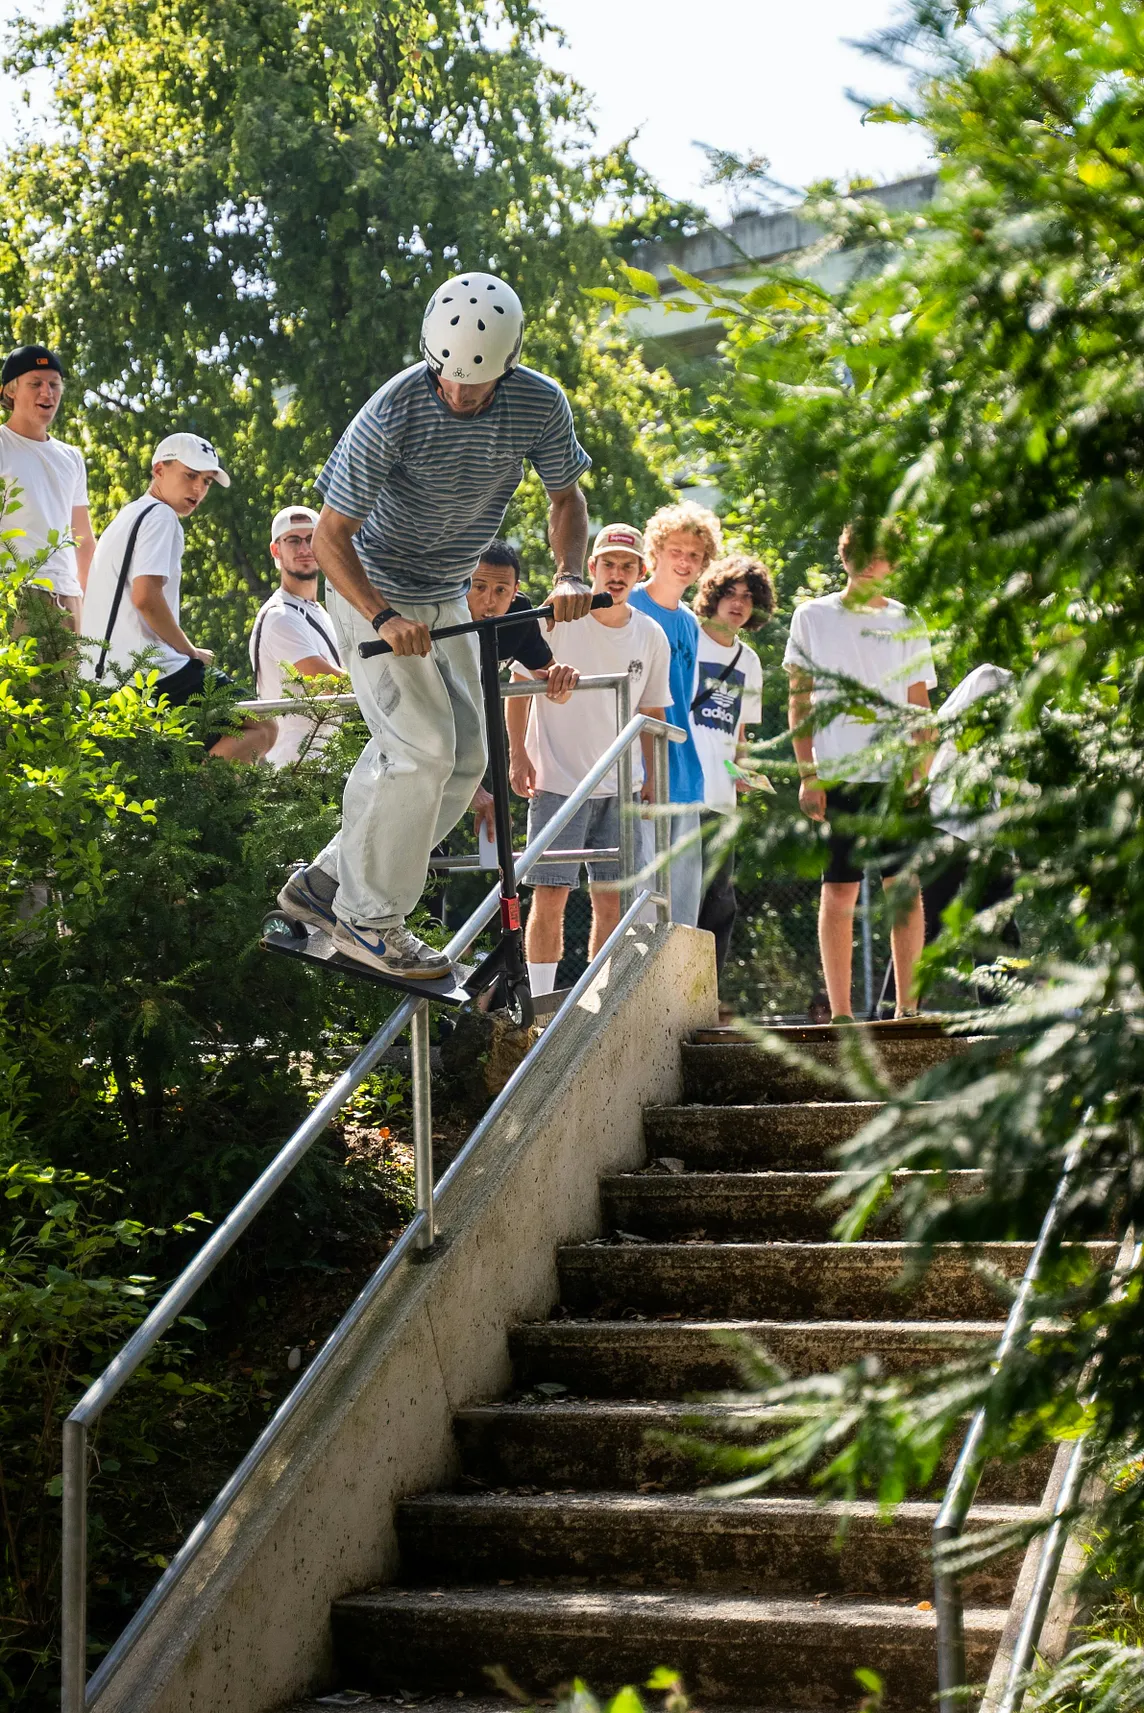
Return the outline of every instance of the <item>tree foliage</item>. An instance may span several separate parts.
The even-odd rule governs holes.
[[[0,162],[0,192],[10,216],[0,237],[0,327],[10,341],[39,338],[59,346],[73,381],[68,427],[87,453],[99,524],[142,487],[150,447],[175,425],[212,438],[235,479],[189,529],[187,605],[191,634],[222,649],[231,670],[244,665],[244,633],[268,583],[268,519],[281,504],[312,499],[311,483],[350,416],[383,380],[416,358],[422,308],[433,286],[468,261],[501,272],[519,289],[530,323],[524,359],[546,365],[569,387],[583,439],[596,464],[588,483],[593,515],[644,513],[662,499],[663,423],[672,395],[611,341],[597,339],[578,294],[602,269],[608,240],[594,217],[608,207],[621,248],[674,217],[624,151],[593,155],[585,95],[537,57],[547,27],[528,0],[303,5],[296,0],[242,0],[221,10],[205,0],[77,0],[59,26],[22,25],[10,63],[51,69],[58,130]],[[533,503],[518,514],[533,555],[543,552]]]
[[[859,246],[889,265],[836,298],[797,273],[776,271],[751,289],[692,284],[728,325],[720,374],[699,430],[719,460],[730,521],[782,560],[784,600],[827,577],[840,525],[856,519],[869,539],[892,523],[903,544],[896,592],[924,613],[936,638],[944,688],[982,660],[1014,668],[1015,688],[950,727],[965,752],[958,773],[969,821],[970,879],[926,968],[969,977],[975,938],[999,916],[978,910],[987,878],[1003,860],[1017,873],[1017,913],[1035,928],[1028,969],[999,990],[1008,1003],[967,1021],[988,1037],[899,1098],[864,1061],[851,1065],[852,1087],[887,1098],[883,1116],[841,1151],[844,1236],[858,1236],[886,1207],[893,1170],[931,1168],[937,1188],[898,1202],[906,1234],[924,1243],[1034,1234],[1054,1184],[1073,1154],[1063,1235],[1091,1239],[1141,1230],[1144,982],[1144,590],[1139,571],[1144,494],[1144,102],[1144,27],[1138,7],[1116,0],[1027,0],[1003,12],[916,0],[906,21],[874,46],[918,68],[913,115],[930,131],[942,163],[937,202],[923,214],[891,217],[870,198],[821,202],[822,250]],[[1144,1400],[1139,1361],[1144,1325],[1139,1261],[1117,1283],[1107,1258],[1089,1272],[1059,1246],[1046,1273],[1037,1328],[1000,1373],[985,1350],[935,1372],[896,1379],[867,1360],[843,1375],[779,1384],[764,1397],[808,1409],[791,1434],[742,1455],[735,1472],[750,1485],[811,1464],[826,1489],[896,1499],[932,1472],[943,1444],[962,1435],[966,1410],[986,1406],[991,1453],[1011,1456],[1086,1433],[1095,1466],[1120,1474],[1084,1514],[1096,1531],[1092,1565],[1114,1568],[1117,1586],[1144,1587]],[[900,725],[898,781],[888,788],[882,835],[917,840],[923,880],[954,855],[953,842],[925,827],[903,790],[909,731]],[[773,810],[750,829],[765,858],[821,862],[816,829]],[[1102,1651],[1093,1706],[1137,1705],[1140,1649],[1122,1645]],[[984,1194],[955,1200],[944,1174],[968,1166],[984,1171]],[[1084,1679],[1084,1662],[1060,1675],[1060,1689]]]

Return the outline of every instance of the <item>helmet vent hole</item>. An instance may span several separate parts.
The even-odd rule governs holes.
[[[448,348],[442,348],[442,357],[447,358],[450,356],[450,352]]]
[[[451,303],[453,300],[451,296],[442,299],[442,303],[445,304]]]
[[[497,313],[503,315],[505,312],[502,306],[498,304],[494,304],[494,308]]]
[[[480,365],[483,361],[482,355],[475,355],[473,360],[476,365]]]
[[[484,322],[478,318],[477,324],[478,330],[482,331],[482,332],[486,330],[486,326]]]
[[[469,279],[462,279],[461,284],[467,288],[469,284]]]
[[[460,318],[459,314],[450,319],[450,325],[455,327],[458,323]]]

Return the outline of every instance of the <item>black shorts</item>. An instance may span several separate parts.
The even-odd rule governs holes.
[[[830,787],[826,793],[826,818],[829,828],[828,844],[829,858],[822,880],[829,883],[852,883],[861,881],[866,867],[875,866],[881,878],[897,875],[907,864],[912,854],[912,849],[896,848],[888,852],[871,839],[870,834],[836,827],[836,817],[870,816],[878,810],[884,787],[876,783]],[[862,852],[856,857],[855,846],[860,838],[864,840]]]
[[[184,706],[194,698],[203,696],[209,683],[212,690],[234,685],[235,681],[230,675],[212,666],[208,668],[201,660],[191,657],[181,668],[158,681],[155,687],[156,694],[165,694],[172,706]],[[226,733],[215,731],[206,733],[201,739],[205,749],[210,751]]]

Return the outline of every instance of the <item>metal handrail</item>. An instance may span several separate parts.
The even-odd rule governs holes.
[[[399,1006],[316,1105],[68,1415],[61,1430],[63,1459],[61,1713],[83,1713],[191,1562],[217,1520],[224,1495],[228,1503],[257,1466],[269,1444],[265,1430],[87,1684],[86,1673],[88,1433],[231,1248],[407,1025],[411,1028],[416,1213],[383,1264],[307,1370],[307,1377],[328,1364],[397,1262],[414,1249],[431,1249],[435,1236],[435,1195],[432,1175],[428,999],[410,995]],[[519,882],[615,766],[618,787],[630,786],[631,746],[645,731],[653,737],[653,797],[663,806],[667,801],[667,743],[687,741],[684,731],[638,712],[624,721],[614,740],[513,865]],[[622,925],[626,927],[648,902],[655,904],[659,921],[670,921],[670,888],[665,816],[657,817],[655,866],[660,876],[660,890],[629,898],[634,858],[631,816],[621,816]],[[460,960],[499,909],[499,887],[495,886],[444,948],[452,961]],[[283,1425],[316,1380],[298,1381],[269,1426]],[[609,684],[581,680],[585,689],[614,688],[619,712],[627,710],[629,682],[626,675]],[[533,1064],[554,1029],[551,1023],[517,1069]],[[584,973],[596,972],[616,938],[616,930]],[[454,1180],[460,1161],[468,1156],[468,1143],[442,1181],[442,1189]],[[543,681],[514,692],[544,694]],[[583,989],[580,979],[556,1019]]]
[[[964,1626],[964,1609],[959,1574],[947,1568],[949,1552],[961,1537],[984,1471],[987,1406],[982,1404],[972,1419],[933,1527],[934,1587],[937,1633],[938,1694],[939,1713],[964,1713],[967,1668]],[[1011,1308],[991,1366],[997,1374],[1027,1328],[1030,1308],[1047,1253],[1056,1236],[1072,1177],[1083,1147],[1083,1139],[1072,1145]]]
[[[352,691],[315,696],[296,696],[262,700],[256,699],[238,701],[235,705],[237,710],[254,715],[274,715],[282,713],[305,713],[313,710],[357,708],[358,698]],[[614,689],[629,682],[627,674],[583,675],[575,688],[576,692],[597,689]],[[545,694],[544,682],[518,680],[501,685],[502,698]]]
[[[1092,1466],[1088,1433],[1080,1435],[1070,1454],[1053,1507],[1052,1519],[1042,1539],[1032,1585],[1009,1661],[1004,1689],[993,1713],[1019,1713],[1029,1686],[1029,1678],[1072,1525],[1072,1515]],[[1125,1235],[1114,1269],[1110,1295],[1115,1298],[1123,1295],[1125,1280],[1138,1274],[1144,1247],[1137,1239],[1133,1227]],[[1096,1353],[1087,1364],[1079,1390],[1082,1399],[1087,1392],[1092,1370],[1101,1357]]]

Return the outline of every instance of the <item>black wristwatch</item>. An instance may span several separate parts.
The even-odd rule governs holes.
[[[400,617],[396,610],[387,606],[380,609],[370,621],[373,630],[378,633],[384,624],[393,618]]]

